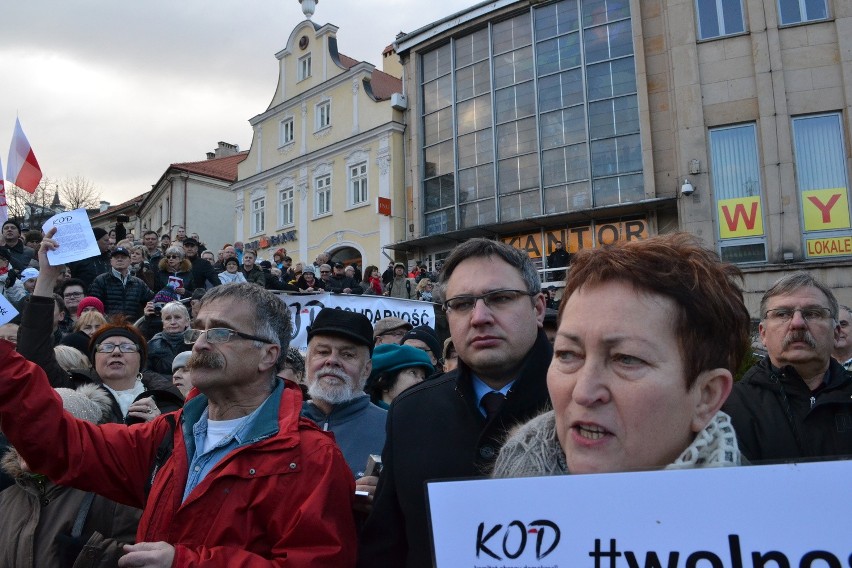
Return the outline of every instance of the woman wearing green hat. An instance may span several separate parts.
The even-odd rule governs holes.
[[[389,344],[380,344],[374,348],[372,360],[372,371],[364,389],[371,398],[372,402],[381,408],[388,409],[394,398],[406,389],[423,381],[434,369],[429,357],[424,351],[407,345]]]

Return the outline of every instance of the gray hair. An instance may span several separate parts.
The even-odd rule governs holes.
[[[182,302],[172,301],[163,306],[161,312],[161,317],[166,315],[179,314],[184,316],[188,323],[191,319],[189,312]]]
[[[290,310],[284,302],[270,291],[251,283],[232,283],[214,287],[207,291],[201,300],[199,310],[210,302],[222,299],[233,300],[243,300],[254,305],[253,319],[255,323],[254,335],[267,339],[280,347],[280,351],[276,365],[276,372],[283,369],[292,333],[292,326]]]
[[[809,287],[813,287],[819,290],[826,296],[828,303],[828,307],[831,313],[832,318],[837,322],[839,306],[838,302],[832,291],[822,283],[813,277],[810,273],[803,271],[798,271],[781,278],[774,283],[770,289],[765,292],[761,300],[760,307],[760,320],[765,319],[768,300],[772,297],[789,294],[802,288]]]
[[[518,270],[526,285],[528,293],[535,295],[541,292],[541,282],[537,271],[528,254],[507,244],[483,238],[475,238],[467,241],[454,249],[448,258],[444,262],[439,281],[432,291],[437,302],[442,303],[445,299],[445,294],[448,282],[454,270],[461,262],[470,258],[475,258],[496,256]]]
[[[177,254],[181,260],[185,258],[185,252],[182,246],[169,246],[163,256],[166,256],[172,254]]]

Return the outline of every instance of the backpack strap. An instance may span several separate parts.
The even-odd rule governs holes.
[[[94,493],[89,492],[84,497],[79,509],[72,528],[71,535],[72,538],[77,539],[82,535],[83,528],[95,496]]]
[[[174,445],[174,433],[176,426],[176,421],[174,413],[170,413],[163,416],[169,427],[167,432],[157,449],[154,460],[152,464],[148,480],[146,484],[145,491],[146,501],[153,485],[154,480],[159,470],[172,454]]]

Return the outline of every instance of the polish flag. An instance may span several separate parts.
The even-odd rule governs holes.
[[[0,160],[0,223],[4,223],[8,218],[8,213],[4,182],[2,164],[2,160]]]
[[[34,193],[42,177],[42,172],[30,145],[21,127],[19,120],[17,118],[7,162],[7,180],[30,193]]]

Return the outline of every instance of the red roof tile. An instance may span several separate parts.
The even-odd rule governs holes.
[[[216,178],[226,181],[233,182],[237,180],[237,165],[247,157],[249,151],[243,151],[231,156],[209,159],[201,161],[180,163],[174,163],[169,167],[189,172]]]
[[[91,216],[90,219],[94,220],[95,219],[108,216],[130,206],[138,205],[149,195],[150,191],[148,191],[122,203],[112,206],[103,211]]]

